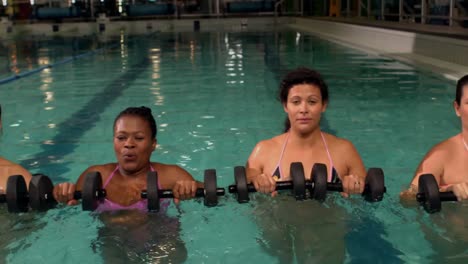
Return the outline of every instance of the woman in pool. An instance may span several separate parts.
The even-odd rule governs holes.
[[[75,184],[69,183],[57,184],[54,189],[54,196],[57,201],[73,206],[79,202],[73,199],[74,190],[81,190],[87,172],[96,171],[100,172],[106,191],[106,198],[95,211],[103,213],[98,216],[104,224],[99,230],[97,241],[105,262],[139,263],[157,260],[175,263],[182,263],[187,258],[187,251],[183,242],[180,238],[180,223],[178,218],[171,217],[166,214],[146,214],[147,208],[147,200],[142,200],[140,196],[141,190],[147,189],[147,172],[154,171],[158,172],[159,187],[163,189],[172,189],[176,202],[194,197],[196,188],[204,186],[200,183],[196,182],[190,174],[179,166],[159,163],[150,161],[151,154],[155,150],[157,143],[156,136],[157,132],[156,123],[150,109],[146,107],[131,107],[122,111],[115,119],[113,128],[114,134],[114,150],[118,162],[92,166],[83,172]]]
[[[409,189],[400,194],[401,198],[406,199],[414,199],[418,191],[418,181],[421,174],[433,174],[439,185],[441,191],[453,191],[459,200],[464,200],[468,199],[468,116],[468,75],[466,75],[459,79],[456,86],[456,96],[453,105],[456,115],[460,117],[462,129],[461,133],[451,137],[435,145],[425,156],[417,168],[415,175],[411,182]]]
[[[30,180],[31,180],[31,175],[26,169],[19,165],[12,162],[1,157],[0,158],[0,193],[4,193],[6,192],[6,188],[8,177],[12,175],[21,175],[23,176],[25,180],[27,185],[28,185]],[[0,104],[0,135],[2,132],[2,109]]]
[[[140,196],[141,191],[146,189],[147,173],[154,170],[158,173],[160,189],[169,189],[173,191],[176,202],[194,197],[197,188],[203,188],[202,184],[195,181],[189,173],[177,165],[169,165],[150,161],[151,154],[155,150],[157,143],[156,136],[157,132],[156,123],[150,109],[146,107],[130,107],[121,112],[114,121],[114,147],[117,163],[111,163],[91,166],[83,172],[75,184],[71,183],[61,183],[56,185],[54,189],[54,196],[57,201],[73,206],[79,202],[72,197],[75,190],[81,190],[85,175],[93,171],[101,172],[103,187],[106,191],[106,199],[97,208],[97,212],[133,209],[145,211],[147,207],[147,199],[142,200]]]
[[[275,182],[290,180],[289,167],[292,162],[302,162],[306,178],[310,178],[310,173],[315,163],[322,163],[327,165],[328,171],[328,182],[334,182],[341,181],[344,189],[343,195],[362,193],[364,188],[365,178],[365,167],[356,149],[351,142],[321,131],[320,126],[321,117],[328,105],[328,87],[318,72],[305,68],[298,68],[288,73],[280,84],[279,98],[287,115],[284,133],[267,140],[261,141],[256,145],[247,162],[247,176],[249,181],[253,183],[258,192],[275,194]]]
[[[305,170],[305,175],[308,179],[314,163],[323,163],[327,165],[329,182],[341,181],[344,189],[343,195],[362,193],[365,180],[365,168],[357,151],[351,142],[320,130],[320,120],[328,105],[328,89],[326,84],[319,73],[307,68],[298,68],[288,73],[280,83],[279,98],[287,115],[284,133],[267,140],[259,142],[253,150],[247,162],[247,173],[248,181],[252,182],[259,192],[276,195],[275,186],[276,181],[285,181],[290,179],[289,170],[291,162],[302,162]],[[257,201],[254,213],[262,232],[265,249],[272,255],[278,258],[280,263],[290,263],[296,261],[300,263],[343,263],[345,259],[346,245],[343,239],[338,239],[346,236],[347,224],[352,217],[347,214],[338,206],[325,206],[313,202],[301,203],[287,197],[280,197],[273,200],[263,196],[256,196]]]

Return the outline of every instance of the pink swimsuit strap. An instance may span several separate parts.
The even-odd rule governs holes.
[[[108,184],[115,174],[119,169],[119,166],[118,163],[116,167],[110,175],[105,182],[103,186],[103,189],[105,189]]]
[[[284,154],[287,143],[289,139],[290,133],[288,132],[286,136],[286,138],[283,144],[279,159],[277,164],[278,165],[274,167],[279,169],[279,175],[277,176],[281,176],[282,174],[281,162]],[[276,169],[275,170],[272,174],[273,176],[275,173]]]
[[[111,174],[107,179],[103,186],[103,189],[105,189],[105,188],[108,184],[115,174],[119,169],[119,165],[117,164],[116,168],[114,170]],[[153,173],[155,171],[153,167],[150,164],[150,169]],[[158,188],[160,188],[161,190],[160,184],[158,179]]]
[[[321,135],[323,142],[324,143],[328,158],[330,163],[330,167],[328,175],[328,180],[326,181],[331,182],[332,180],[332,176],[334,165],[333,166],[333,161],[330,154],[329,149],[324,136],[322,132],[321,131]]]
[[[148,207],[148,203],[147,199],[144,199],[137,202],[133,204],[127,206],[123,206],[110,200],[106,198],[105,198],[102,203],[100,203],[95,211],[99,213],[102,212],[107,211],[130,210],[138,210],[144,212],[146,212]],[[106,181],[103,186],[104,190],[108,184],[119,168],[118,164]],[[162,209],[166,209],[169,205],[169,200],[167,199],[161,199],[161,207]],[[160,183],[158,179],[158,188],[161,189]],[[153,172],[155,171],[152,166],[150,168]]]

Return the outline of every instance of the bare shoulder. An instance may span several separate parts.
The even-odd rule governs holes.
[[[22,168],[20,169],[24,168],[20,165],[9,160],[2,158],[0,158],[0,166],[12,168],[10,169],[17,169]]]
[[[451,152],[459,146],[460,146],[461,142],[459,135],[455,135],[443,141],[442,141],[434,146],[433,149],[440,150],[446,152]]]
[[[84,172],[85,173],[94,172],[98,172],[102,174],[103,175],[109,174],[109,172],[114,171],[117,166],[117,164],[115,163],[109,163],[107,164],[93,165],[87,168]]]
[[[415,177],[413,180],[413,184],[419,174],[424,173],[430,173],[434,175],[438,180],[443,174],[444,168],[449,160],[451,159],[451,156],[455,149],[455,144],[454,137],[452,137],[439,143],[435,145],[426,153],[418,166],[416,170]]]
[[[0,166],[3,167],[7,168],[6,171],[7,171],[12,175],[16,175],[29,176],[31,175],[28,170],[25,169],[25,168],[18,164],[3,158],[0,158]]]
[[[431,160],[436,160],[443,161],[447,159],[450,155],[457,147],[456,136],[454,136],[439,143],[433,146],[427,153],[424,158],[424,160],[430,159]]]
[[[337,137],[337,136],[331,134],[325,133],[323,133],[324,136],[328,146],[331,148],[336,150],[342,152],[356,151],[356,149],[352,142],[346,139]]]
[[[194,178],[186,171],[186,170],[179,166],[174,164],[166,164],[155,162],[151,163],[153,167],[158,173],[160,177],[177,179],[178,180],[190,180]]]
[[[86,170],[82,172],[77,181],[78,186],[81,186],[86,176],[90,173],[97,172],[100,174],[102,181],[106,181],[107,179],[115,169],[118,165],[115,163],[110,163],[106,164],[96,165],[89,166]]]
[[[15,163],[12,162],[6,159],[0,157],[0,166],[11,166],[15,164]]]
[[[272,150],[273,151],[277,149],[280,149],[282,145],[286,139],[286,134],[282,134],[272,138],[264,140],[258,142],[254,149],[254,151],[258,152],[260,154],[266,153],[270,154]]]
[[[277,156],[280,151],[282,146],[286,139],[286,134],[281,134],[270,139],[259,141],[255,147],[252,151],[248,159],[247,163],[247,167],[261,169],[269,162],[271,156]]]
[[[18,174],[23,175],[25,177],[30,177],[31,175],[29,171],[20,165],[16,164],[13,165],[14,170],[18,172]]]
[[[459,146],[460,142],[458,141],[458,147],[457,145],[457,135],[440,142],[433,146],[425,155],[419,164],[416,170],[415,174],[411,183],[411,186],[417,186],[418,182],[419,176],[425,173],[433,174],[438,182],[441,182],[446,167],[451,161],[454,155],[455,157],[459,150]],[[459,136],[458,140],[460,140]]]

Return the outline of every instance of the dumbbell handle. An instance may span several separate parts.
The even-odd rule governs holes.
[[[439,195],[440,201],[458,201],[457,197],[456,196],[453,192],[440,192]],[[416,198],[416,199],[418,202],[422,202],[426,201],[426,198],[424,193],[417,193]]]
[[[331,191],[342,192],[344,191],[342,183],[327,183],[327,191]],[[370,191],[369,185],[367,183],[364,187],[363,193],[366,193]]]
[[[158,190],[158,197],[161,198],[174,198],[173,191],[171,190]],[[205,197],[205,189],[203,188],[197,188],[196,190],[195,197]],[[223,188],[217,188],[216,191],[216,195],[219,196],[224,196],[225,194],[225,189]],[[146,199],[147,197],[147,190],[143,190],[141,193],[141,198]]]
[[[343,187],[342,183],[327,183],[327,191],[332,191],[343,192]],[[369,184],[365,184],[363,192],[363,194],[365,194],[369,193],[371,189],[370,188]],[[386,192],[386,187],[384,187],[384,192]]]
[[[275,190],[289,190],[293,188],[293,181],[278,181],[280,182],[276,182],[276,186]],[[334,191],[343,192],[343,188],[342,183],[327,183],[327,191]],[[229,193],[237,193],[237,186],[235,185],[230,185],[228,189]],[[255,192],[257,191],[252,183],[247,185],[248,192]],[[313,185],[311,180],[306,180],[305,183],[306,188],[311,187]],[[368,184],[366,184],[363,193],[366,193],[370,191],[370,188]],[[384,188],[384,193],[386,190],[386,188]]]
[[[276,191],[281,190],[289,190],[293,189],[293,181],[279,181],[275,183],[277,184],[276,185],[275,189]],[[237,186],[235,185],[230,185],[228,188],[229,193],[237,193]],[[247,188],[248,192],[257,192],[253,184],[247,184]],[[306,181],[306,184],[305,182],[306,187],[312,186],[312,185],[311,181]]]
[[[327,191],[332,191],[343,192],[343,187],[342,183],[327,183]]]
[[[82,199],[82,191],[75,191],[73,195],[73,199],[78,200]],[[98,191],[98,197],[101,198],[106,197],[106,191],[103,189],[99,190]],[[45,198],[48,198],[49,194],[53,199],[53,194],[51,193],[46,193],[45,196]],[[0,198],[1,200],[1,196]]]

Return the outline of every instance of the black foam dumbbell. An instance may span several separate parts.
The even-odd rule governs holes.
[[[158,176],[156,171],[147,173],[147,190],[142,191],[141,197],[148,199],[148,210],[151,212],[155,212],[159,211],[160,207],[160,199],[165,198],[174,198],[172,190],[162,190],[158,188]],[[209,169],[204,172],[204,188],[197,188],[196,192],[195,197],[203,197],[205,206],[211,207],[218,205],[218,196],[223,196],[225,192],[224,188],[217,188],[217,180],[216,171],[213,169]]]
[[[431,213],[435,213],[441,211],[441,202],[446,201],[457,201],[457,198],[453,192],[440,192],[439,187],[434,175],[430,174],[424,174],[419,177],[418,184],[418,192],[416,195],[416,199],[419,204],[422,205],[426,212]]]
[[[304,200],[306,197],[306,189],[314,190],[314,197],[322,195],[323,192],[326,192],[326,173],[324,181],[320,174],[317,178],[313,177],[311,181],[306,181],[305,178],[303,166],[301,162],[295,162],[290,164],[290,173],[292,180],[290,181],[280,181],[276,182],[275,190],[291,190],[296,200]],[[250,201],[249,194],[257,191],[253,184],[247,184],[246,173],[244,166],[238,166],[234,168],[235,185],[229,185],[229,193],[235,193],[237,197],[237,201],[240,203],[244,203]]]
[[[384,174],[382,168],[370,168],[367,172],[364,189],[362,195],[367,201],[374,202],[381,201],[386,191],[384,180]],[[317,163],[313,165],[312,174],[312,178],[315,176],[320,176],[317,178],[321,179],[325,178],[326,181],[327,177],[327,166],[321,163]],[[336,183],[326,183],[326,190],[328,191],[343,192],[343,186],[341,182]],[[315,199],[320,200],[325,200],[326,192],[320,192],[320,195],[315,196]]]
[[[22,175],[13,175],[8,177],[7,181],[6,192],[5,194],[0,194],[0,202],[7,203],[7,207],[9,212],[14,213],[27,212],[29,208],[28,203],[27,194],[28,192],[26,183]]]
[[[28,201],[31,208],[37,211],[44,211],[53,208],[57,205],[57,201],[54,199],[53,194],[54,185],[48,176],[41,174],[37,174],[33,176],[29,185],[29,193],[25,193],[23,199]],[[74,191],[73,198],[77,200],[82,200],[82,209],[86,211],[91,211],[97,208],[98,203],[106,196],[105,190],[102,190],[102,180],[100,174],[96,172],[93,172],[86,175],[83,184],[82,191]]]
[[[305,180],[303,165],[299,162],[291,163],[290,174],[293,180],[291,181],[276,182],[276,190],[292,189],[297,200],[303,200],[306,196],[306,190],[309,190],[310,198],[316,200],[323,201],[326,199],[327,191],[337,191],[342,192],[343,188],[342,183],[327,183],[327,168],[325,164],[318,163],[314,164],[311,173],[311,180]],[[381,201],[386,191],[384,180],[383,170],[379,168],[370,168],[367,173],[364,191],[362,194],[366,200],[372,202]],[[229,193],[237,193],[237,200],[241,203],[249,201],[249,192],[256,192],[255,187],[251,184],[247,184],[245,173],[245,169],[242,167],[235,167],[235,185],[229,186]]]
[[[14,213],[23,212],[27,212],[30,205],[33,210],[42,211],[55,207],[57,203],[53,196],[53,189],[54,187],[49,177],[42,174],[35,174],[32,178],[29,184],[29,192],[23,176],[19,175],[13,175],[8,178],[7,185],[7,191],[2,200],[2,195],[0,195],[0,201],[3,200],[7,203],[8,211]],[[93,210],[96,197],[103,197],[106,195],[98,192],[99,186],[102,186],[102,182],[100,182],[100,177],[96,177],[95,175],[88,175],[85,180],[82,192],[78,191],[74,193],[74,199],[81,199],[83,200],[82,204],[83,210]]]
[[[82,209],[86,211],[94,211],[106,196],[106,190],[102,188],[102,178],[99,172],[90,172],[85,177],[84,183],[81,191],[74,192],[74,199],[82,199]],[[53,197],[53,184],[47,176],[41,175],[33,177],[30,186],[29,201],[32,209],[40,211],[48,210],[58,204]],[[141,190],[141,197],[148,200],[148,211],[159,211],[160,198],[174,198],[172,190],[161,190],[158,186],[158,177],[157,172],[148,172],[147,177],[147,190]],[[196,192],[196,197],[205,197],[205,206],[213,206],[217,204],[217,196],[224,195],[224,189],[216,187],[216,170],[205,170],[205,189],[199,187]]]

